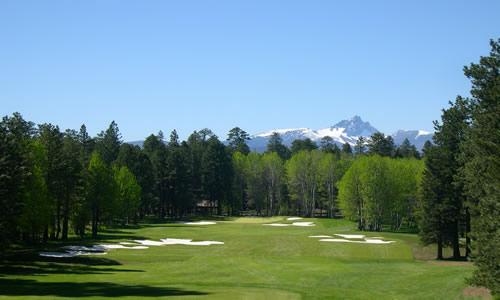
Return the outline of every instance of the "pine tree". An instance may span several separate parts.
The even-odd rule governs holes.
[[[468,199],[467,204],[471,219],[471,227],[475,251],[475,264],[478,268],[473,277],[473,283],[487,287],[495,294],[500,294],[500,264],[499,260],[500,238],[500,151],[500,39],[490,42],[491,50],[489,56],[481,57],[480,62],[464,68],[465,74],[472,82],[471,92],[473,105],[472,122],[470,130],[464,143],[462,161],[464,165],[460,175],[464,182],[464,188]]]
[[[238,151],[246,155],[250,152],[249,146],[245,142],[250,139],[249,134],[240,128],[238,127],[234,127],[229,131],[227,140],[230,148],[233,151]]]
[[[109,165],[117,159],[119,152],[120,146],[122,142],[121,137],[118,126],[113,120],[107,129],[98,134],[96,141],[96,147],[100,154],[104,162]]]
[[[350,145],[351,144],[345,143],[344,143],[342,147],[342,153],[343,153],[348,156],[351,156],[353,152],[352,153],[352,149]]]
[[[266,152],[275,152],[279,155],[281,159],[286,160],[290,158],[291,154],[290,150],[282,143],[282,139],[279,133],[274,132],[271,136],[268,142]]]

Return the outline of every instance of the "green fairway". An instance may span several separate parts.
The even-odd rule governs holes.
[[[426,260],[434,254],[430,248],[420,248],[417,235],[388,233],[365,233],[369,236],[380,236],[397,242],[389,244],[325,243],[308,235],[331,235],[335,233],[356,233],[353,224],[344,220],[318,219],[300,220],[316,222],[315,227],[274,227],[261,225],[270,222],[291,223],[284,218],[241,218],[218,221],[216,225],[146,224],[134,228],[111,230],[102,234],[104,243],[116,243],[134,238],[156,240],[164,238],[222,241],[224,245],[199,246],[179,245],[160,246],[142,250],[115,249],[102,256],[67,258],[44,258],[26,254],[19,254],[4,261],[0,271],[0,298],[47,299],[77,297],[97,299],[122,296],[130,298],[178,296],[183,299],[202,297],[217,299],[311,299],[316,298],[347,299],[461,299],[463,289],[467,286],[464,279],[471,274],[473,267],[467,263],[437,263]]]

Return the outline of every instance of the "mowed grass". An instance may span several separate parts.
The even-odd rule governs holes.
[[[367,233],[368,236],[381,236],[397,243],[380,245],[335,243],[325,243],[307,236],[340,233],[355,233],[353,224],[345,220],[307,219],[316,223],[316,227],[273,227],[261,225],[268,222],[289,222],[281,218],[230,218],[213,225],[202,226],[176,224],[144,224],[135,228],[121,229],[105,232],[102,242],[116,243],[134,238],[158,240],[162,238],[187,238],[195,240],[208,240],[223,241],[225,245],[199,246],[174,245],[157,247],[141,250],[111,249],[106,256],[83,257],[66,259],[44,259],[32,254],[19,254],[4,260],[0,270],[0,298],[37,299],[52,299],[76,297],[94,299],[104,299],[112,297],[136,298],[163,297],[226,299],[313,299],[319,298],[338,299],[460,299],[464,297],[462,291],[466,286],[465,279],[474,269],[469,263],[453,264],[438,264],[414,258],[413,253],[430,253],[432,249],[419,247],[417,236],[409,234],[383,233]]]

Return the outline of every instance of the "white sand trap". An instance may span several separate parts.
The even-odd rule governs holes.
[[[121,242],[118,244],[125,245],[137,245],[137,243],[131,242]]]
[[[346,239],[364,239],[365,237],[365,235],[348,234],[336,234],[334,235],[339,236]]]
[[[331,242],[350,243],[371,244],[389,244],[395,242],[393,241],[384,241],[375,239],[363,241],[357,241],[342,239],[338,239],[332,238],[334,239],[321,239],[318,241],[323,242]]]
[[[305,227],[314,226],[316,225],[312,222],[293,222],[292,225],[295,226],[300,226]]]
[[[160,246],[164,245],[163,242],[148,240],[134,240],[134,242],[136,242],[142,245],[147,246]]]
[[[210,221],[199,221],[195,222],[181,222],[181,224],[190,225],[212,225],[216,224],[216,222]]]
[[[171,238],[167,238],[165,239],[161,239],[161,241],[163,244],[164,245],[172,245],[187,244],[191,243],[192,240],[190,239],[181,239]]]
[[[214,241],[196,241],[194,242],[190,239],[182,239],[168,238],[166,239],[161,239],[164,245],[177,245],[175,244],[182,245],[202,246],[217,245],[224,244],[224,242]]]
[[[366,243],[373,244],[388,244],[396,242],[394,241],[384,241],[380,239],[368,239],[368,237],[365,241]]]
[[[286,219],[290,221],[299,220],[304,219],[300,217],[290,217]]]
[[[333,238],[332,236],[326,235],[312,235],[314,236],[309,236],[309,238]]]
[[[292,226],[307,227],[314,226],[316,225],[312,222],[293,222],[292,224],[278,223],[274,223],[262,224],[268,226],[283,227]]]
[[[102,244],[104,245],[99,245],[107,249],[127,249],[134,250],[147,249],[150,247],[144,246],[126,246],[119,244]]]
[[[196,242],[190,242],[187,244],[185,245],[200,246],[219,245],[224,244],[224,242],[214,241],[198,241]]]

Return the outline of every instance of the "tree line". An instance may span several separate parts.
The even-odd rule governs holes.
[[[118,126],[114,121],[94,138],[89,135],[84,124],[78,131],[69,129],[64,131],[54,124],[35,124],[26,120],[17,112],[10,116],[5,116],[0,123],[0,201],[1,206],[0,237],[3,246],[10,241],[43,242],[50,240],[66,240],[71,232],[83,238],[89,231],[95,238],[101,226],[132,223],[149,216],[178,218],[196,214],[239,215],[242,211],[259,215],[294,214],[306,216],[322,215],[332,217],[340,214],[338,201],[339,181],[357,157],[367,154],[374,154],[390,157],[419,157],[419,152],[407,140],[397,148],[391,138],[377,132],[368,143],[361,138],[353,151],[349,144],[338,147],[331,138],[324,138],[319,146],[310,140],[296,140],[289,149],[278,134],[271,136],[266,153],[251,153],[246,143],[250,136],[238,127],[231,129],[225,144],[208,128],[193,132],[185,141],[180,141],[175,129],[167,141],[162,132],[148,136],[141,147],[123,143]]]
[[[420,210],[420,234],[424,244],[437,243],[437,259],[443,259],[443,248],[449,246],[453,248],[453,258],[461,259],[461,246],[465,247],[465,257],[473,259],[477,267],[471,283],[489,287],[494,295],[500,293],[500,264],[499,260],[500,238],[500,182],[500,40],[492,40],[490,56],[481,57],[478,63],[474,63],[463,68],[466,77],[471,80],[471,97],[467,98],[459,96],[442,113],[441,122],[435,122],[434,145],[425,150],[425,167],[421,185]]]

